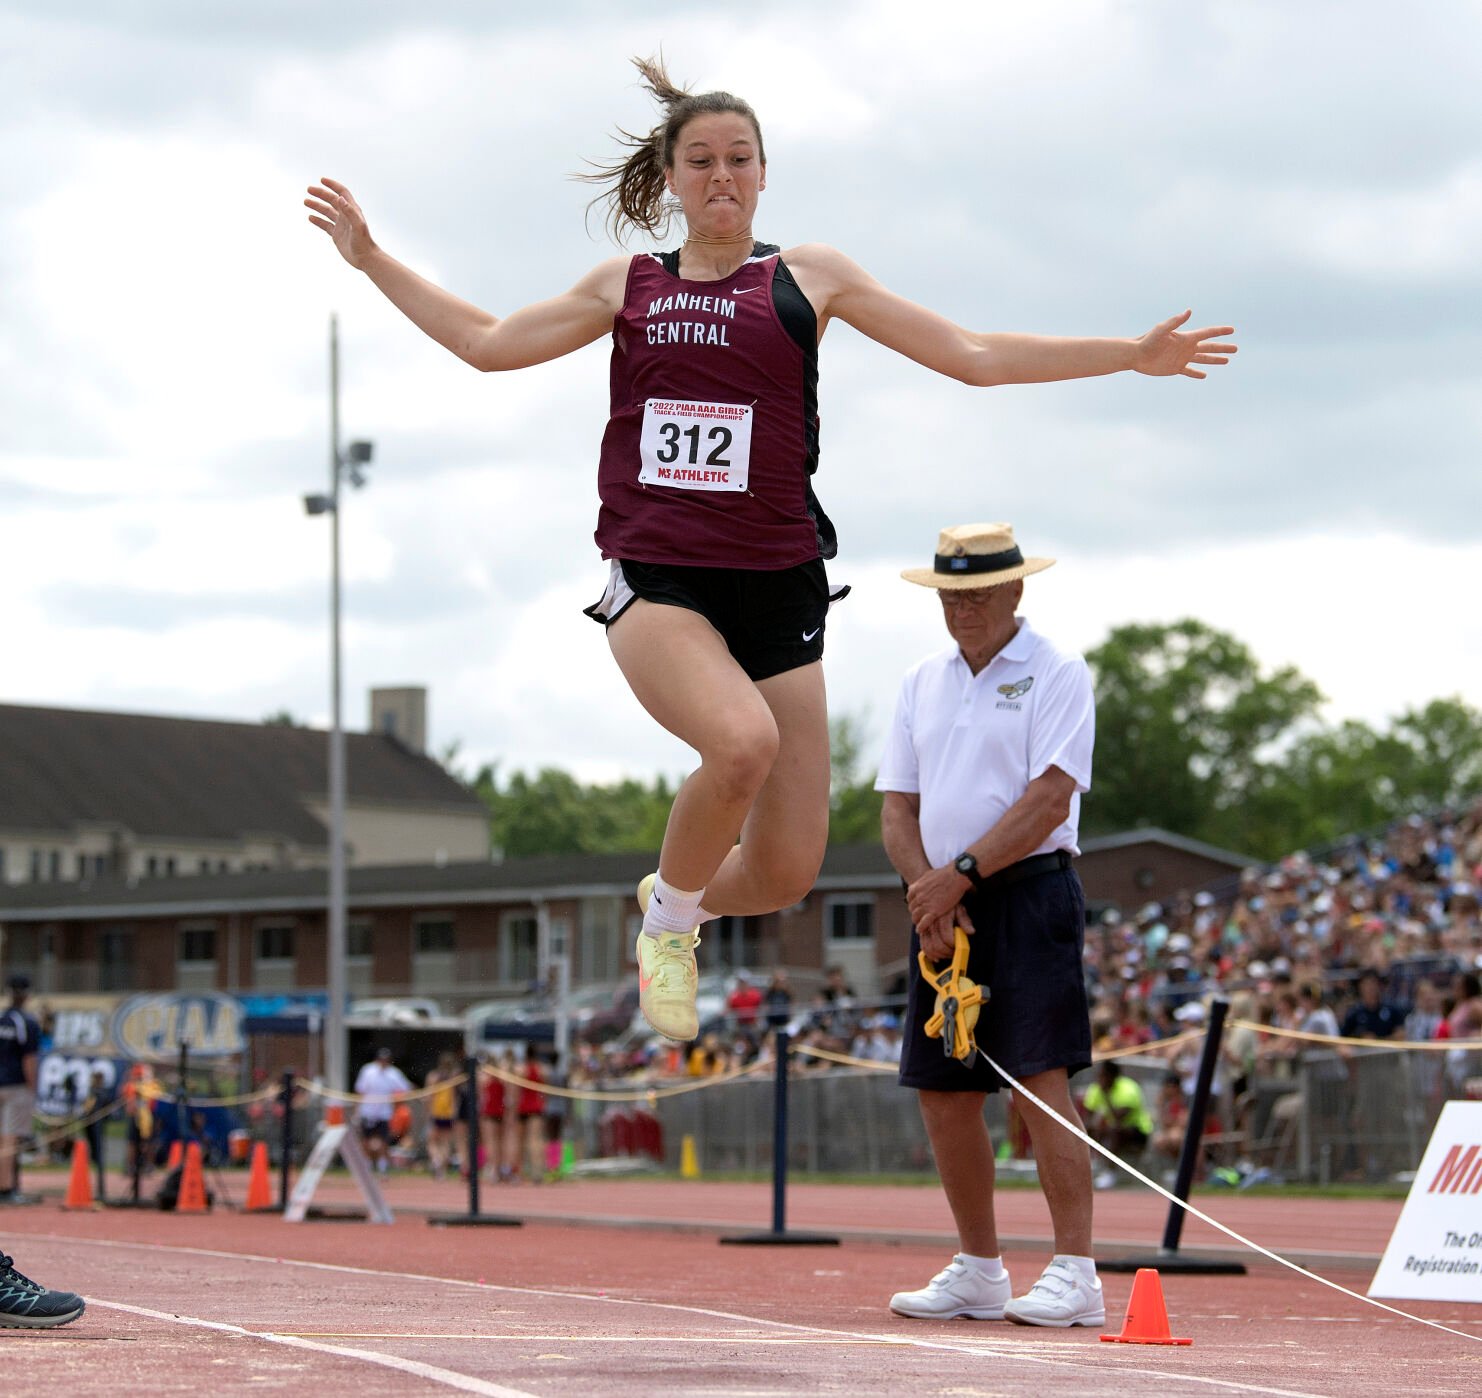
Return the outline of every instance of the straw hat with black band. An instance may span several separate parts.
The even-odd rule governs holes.
[[[1025,558],[1015,540],[1012,525],[1005,523],[981,523],[950,527],[941,531],[933,567],[902,570],[901,575],[907,581],[931,588],[951,590],[983,589],[1016,580],[1051,567],[1057,560],[1049,558]]]

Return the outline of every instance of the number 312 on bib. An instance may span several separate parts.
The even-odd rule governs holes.
[[[750,406],[658,399],[646,400],[640,439],[641,468],[638,476],[642,484],[672,488],[715,491],[745,491],[748,485],[750,444],[753,410]]]

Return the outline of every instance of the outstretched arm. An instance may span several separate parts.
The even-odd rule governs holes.
[[[321,185],[310,186],[304,203],[311,211],[309,221],[330,235],[345,261],[366,274],[387,298],[427,335],[477,369],[487,371],[515,369],[545,362],[577,350],[608,332],[623,298],[628,258],[610,258],[587,274],[569,292],[499,318],[439,287],[388,255],[371,237],[365,216],[345,185],[325,178]]]
[[[1098,376],[1126,370],[1161,376],[1207,377],[1200,365],[1225,364],[1238,347],[1219,338],[1235,333],[1230,326],[1183,330],[1192,312],[1173,316],[1138,338],[1091,338],[971,331],[889,290],[837,250],[823,245],[807,245],[789,251],[785,258],[823,323],[837,316],[874,340],[933,370],[973,386],[1053,381]]]

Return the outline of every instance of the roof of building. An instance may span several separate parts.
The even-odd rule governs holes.
[[[1080,841],[1083,854],[1119,849],[1145,843],[1160,844],[1228,866],[1233,870],[1260,865],[1261,860],[1155,827],[1147,826],[1120,833],[1087,838]]]
[[[328,735],[322,730],[291,726],[0,704],[0,830],[73,833],[80,827],[119,827],[139,837],[238,841],[245,837],[283,838],[310,847],[327,844],[327,831],[304,801],[328,799]],[[480,801],[430,757],[411,750],[387,734],[346,734],[346,790],[351,802],[480,810]]]

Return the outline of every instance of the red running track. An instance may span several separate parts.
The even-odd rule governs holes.
[[[792,1394],[808,1391],[871,1394],[1137,1393],[1472,1394],[1482,1391],[1482,1316],[1475,1307],[1429,1303],[1403,1307],[1478,1337],[1465,1339],[1389,1315],[1256,1257],[1245,1278],[1167,1276],[1164,1286],[1175,1333],[1195,1338],[1191,1349],[1101,1345],[1092,1330],[1044,1331],[996,1323],[904,1321],[886,1309],[891,1291],[921,1284],[945,1261],[951,1245],[944,1204],[935,1188],[798,1185],[789,1192],[789,1225],[841,1232],[839,1248],[720,1247],[715,1232],[768,1227],[771,1195],[765,1186],[640,1180],[487,1189],[486,1206],[526,1218],[520,1229],[433,1229],[416,1208],[457,1206],[455,1186],[397,1179],[389,1192],[401,1215],[393,1226],[330,1222],[296,1225],[221,1209],[202,1217],[130,1211],[64,1212],[54,1202],[0,1213],[0,1243],[28,1274],[87,1296],[87,1316],[59,1332],[0,1331],[0,1387],[6,1394],[254,1391],[378,1394],[469,1392],[495,1395]],[[1326,1256],[1318,1270],[1362,1293],[1400,1202],[1199,1196],[1202,1207],[1265,1244]],[[1006,1260],[1022,1288],[1046,1261],[1043,1201],[1029,1190],[1001,1194]],[[1149,1247],[1162,1235],[1162,1201],[1120,1191],[1097,1197],[1100,1236]],[[1109,1332],[1120,1328],[1132,1277],[1105,1273]],[[336,1179],[320,1197],[345,1202],[346,1185]]]

